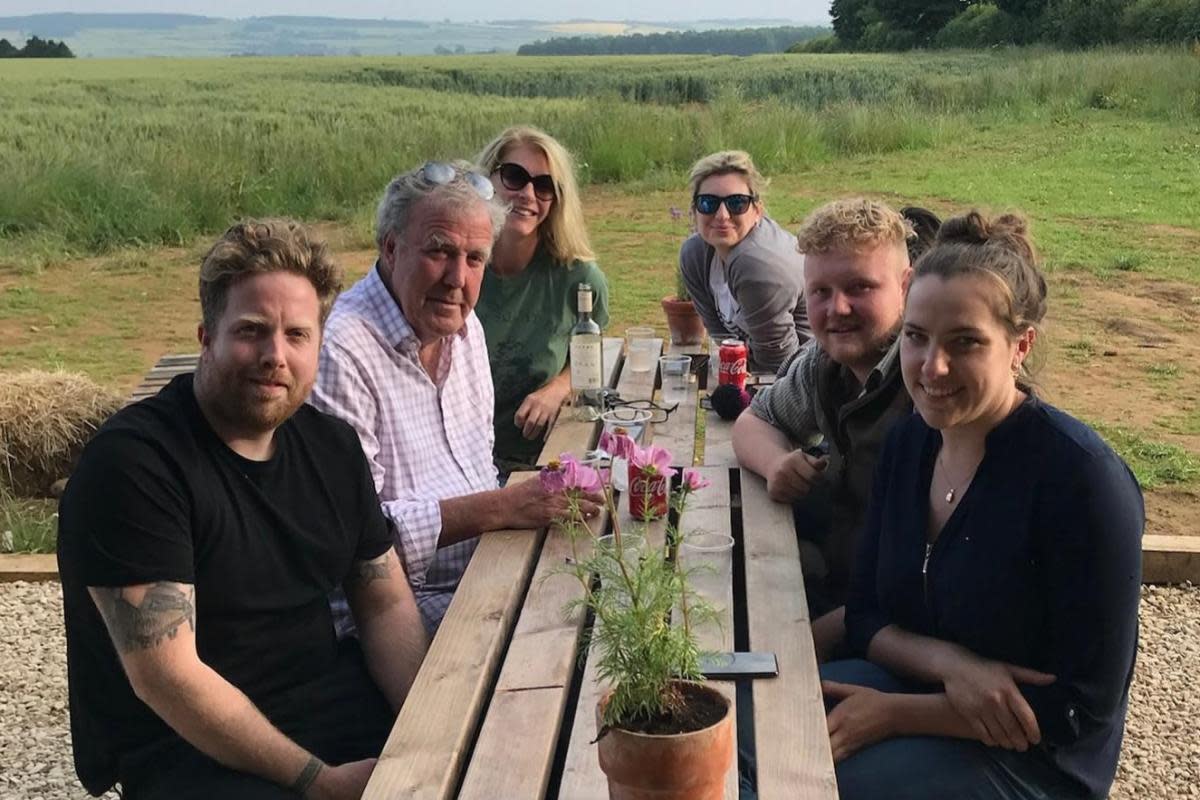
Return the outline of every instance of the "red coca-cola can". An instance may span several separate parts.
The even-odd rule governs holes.
[[[721,342],[719,350],[719,362],[718,385],[732,384],[740,389],[744,389],[748,374],[748,348],[742,341],[734,339],[726,339]]]
[[[636,467],[631,461],[628,470],[628,483],[629,509],[631,517],[641,521],[665,517],[668,509],[668,489],[669,479],[652,467],[648,469]]]

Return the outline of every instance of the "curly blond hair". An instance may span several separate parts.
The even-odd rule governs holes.
[[[806,219],[797,233],[799,252],[806,254],[822,254],[837,251],[854,251],[870,249],[886,245],[893,245],[907,252],[906,240],[915,235],[912,225],[898,212],[881,202],[865,198],[850,198],[833,201],[813,211]]]

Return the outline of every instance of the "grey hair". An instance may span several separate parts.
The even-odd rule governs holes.
[[[394,177],[387,186],[379,203],[376,214],[376,244],[382,250],[386,237],[390,234],[400,235],[405,231],[411,212],[422,199],[433,197],[440,207],[452,209],[465,209],[477,203],[483,204],[487,210],[492,226],[492,243],[497,240],[503,228],[509,208],[494,197],[490,200],[485,200],[461,177],[463,173],[474,170],[475,166],[468,161],[458,160],[450,162],[459,174],[448,184],[435,184],[426,179],[422,172],[423,167],[418,167]]]

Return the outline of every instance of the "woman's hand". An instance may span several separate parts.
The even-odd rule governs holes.
[[[945,692],[953,708],[969,722],[977,737],[985,744],[1023,752],[1040,741],[1040,731],[1035,714],[1019,690],[1017,683],[1027,683],[1042,686],[1054,683],[1056,676],[1012,664],[986,659],[964,651],[951,664],[943,679]]]
[[[514,424],[522,429],[522,434],[526,440],[533,440],[543,435],[555,421],[563,404],[570,392],[569,376],[565,381],[558,376],[545,385],[526,396],[514,416]]]
[[[895,723],[890,694],[856,685],[824,680],[820,683],[825,697],[840,702],[827,714],[827,726],[834,762],[839,762],[868,746],[895,735]]]

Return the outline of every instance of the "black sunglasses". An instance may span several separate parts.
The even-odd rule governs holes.
[[[511,191],[520,191],[529,183],[533,184],[534,193],[537,198],[543,200],[553,200],[556,196],[556,188],[554,178],[549,174],[531,176],[526,169],[515,163],[507,162],[499,165],[495,171],[499,173],[501,181],[504,187]]]
[[[722,202],[731,216],[738,216],[746,213],[754,202],[758,199],[756,195],[740,194],[733,194],[725,196],[721,196],[710,194],[696,194],[693,200],[694,207],[700,214],[707,215],[716,214]]]

